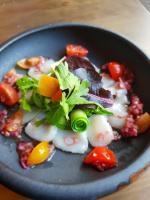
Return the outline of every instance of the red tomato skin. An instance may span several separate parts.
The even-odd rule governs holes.
[[[11,106],[15,104],[19,101],[19,96],[15,88],[14,88],[9,84],[2,82],[0,84],[0,102],[8,106]]]
[[[61,100],[62,96],[62,91],[59,89],[52,97],[52,101],[56,102]]]
[[[83,57],[87,56],[88,52],[88,50],[84,47],[80,45],[70,44],[69,43],[66,47],[66,52],[67,56],[76,56]]]
[[[119,63],[115,61],[111,61],[113,62],[109,62],[108,65],[108,69],[110,74],[113,80],[114,79],[116,81],[118,81],[119,78],[123,77],[125,70],[125,66],[124,65]]]
[[[95,147],[87,156],[84,161],[85,164],[87,164],[95,166],[101,171],[114,167],[117,165],[117,160],[115,155],[111,150],[106,147]]]

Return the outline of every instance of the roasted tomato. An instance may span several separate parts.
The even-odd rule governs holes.
[[[16,90],[10,85],[6,83],[2,82],[0,84],[0,102],[6,105],[11,106],[15,104],[19,101],[19,96]]]
[[[68,44],[66,47],[66,52],[67,56],[78,56],[83,57],[87,56],[88,52],[88,50],[82,46],[80,45]]]
[[[109,62],[108,65],[108,69],[110,74],[113,80],[114,79],[116,81],[118,81],[120,77],[121,78],[124,74],[125,70],[125,66],[121,64],[118,64],[120,63],[113,61],[115,62]]]
[[[20,138],[21,136],[22,129],[23,113],[22,111],[18,111],[16,112],[6,119],[4,126],[3,124],[3,129],[1,130],[1,134],[7,137],[11,137]]]
[[[117,164],[117,160],[115,155],[111,150],[106,147],[95,147],[87,156],[84,161],[85,165],[86,164],[92,165],[96,167],[101,171],[103,171],[103,170],[115,167]]]

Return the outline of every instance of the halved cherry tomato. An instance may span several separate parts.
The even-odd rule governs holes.
[[[113,80],[114,79],[115,81],[119,81],[117,80],[124,75],[125,70],[125,66],[119,63],[114,61],[115,62],[112,62],[108,63],[108,69]]]
[[[95,147],[87,156],[84,161],[85,164],[87,164],[95,166],[101,171],[114,167],[117,165],[117,160],[115,155],[111,150],[106,147]]]
[[[66,47],[66,52],[68,56],[78,56],[83,57],[87,56],[88,52],[88,50],[87,49],[80,45],[68,44]]]
[[[40,94],[47,97],[52,97],[55,93],[56,95],[56,93],[59,89],[59,83],[57,79],[53,77],[51,77],[47,75],[42,75],[39,81],[39,87],[38,85],[39,92]]]
[[[60,100],[62,96],[62,91],[59,89],[52,97],[52,101],[55,101],[56,102]]]
[[[50,151],[49,147],[49,143],[45,141],[41,142],[37,145],[34,147],[27,160],[27,164],[30,166],[42,163],[43,162],[48,159],[49,156],[51,152]]]
[[[0,102],[1,102],[6,105],[11,106],[15,104],[19,101],[19,96],[16,90],[10,85],[6,83],[2,82],[0,84]]]

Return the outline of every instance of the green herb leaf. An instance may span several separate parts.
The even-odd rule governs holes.
[[[68,89],[69,93],[69,95],[67,96],[69,96],[74,87],[80,83],[80,80],[72,73],[68,70],[68,65],[65,61],[65,63],[61,63],[55,68],[54,72],[59,82],[60,88],[61,90],[65,90]]]
[[[21,92],[20,105],[22,109],[26,111],[30,111],[31,109],[31,107],[29,101],[27,97],[27,95],[30,90],[35,90],[33,89],[37,88],[38,82],[36,79],[28,77],[29,76],[23,76],[23,77],[17,80],[16,85],[17,85],[20,92]]]
[[[97,105],[96,106],[95,110],[94,108],[83,108],[83,110],[86,114],[88,118],[89,117],[95,114],[108,115],[112,115],[112,112],[107,111],[106,109],[101,106]]]
[[[68,122],[65,116],[65,115],[64,111],[62,107],[58,105],[53,106],[55,105],[51,106],[51,108],[47,113],[46,117],[46,121],[50,124],[56,125],[57,127],[63,129],[67,129],[68,125]]]

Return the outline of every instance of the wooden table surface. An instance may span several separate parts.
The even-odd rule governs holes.
[[[150,56],[150,14],[141,3],[137,0],[69,0],[11,0],[0,0],[0,43],[4,42],[4,41],[18,33],[27,29],[39,26],[44,24],[60,22],[81,22],[105,27],[118,32],[126,36],[135,43],[141,48]],[[137,181],[131,184],[126,188],[106,197],[102,198],[104,200],[150,200],[150,168],[145,171]],[[0,199],[5,200],[21,200],[28,199],[24,197],[11,191],[4,186],[0,186]]]

